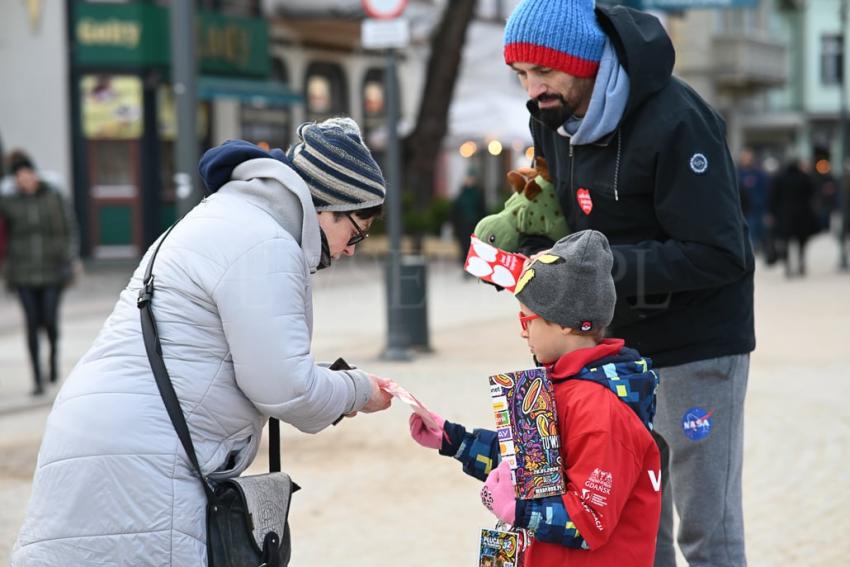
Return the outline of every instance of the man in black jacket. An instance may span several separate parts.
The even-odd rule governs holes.
[[[655,427],[669,446],[669,475],[665,476],[664,506],[656,553],[656,567],[675,565],[672,530],[672,508],[674,503],[681,520],[677,541],[690,566],[746,566],[741,495],[743,448],[743,410],[750,354],[755,345],[753,317],[753,256],[741,208],[735,168],[725,141],[725,121],[686,84],[671,76],[675,55],[670,39],[656,17],[623,7],[594,9],[593,0],[523,0],[512,13],[505,30],[505,61],[516,71],[529,96],[530,125],[537,155],[545,157],[555,181],[563,211],[572,230],[594,229],[605,233],[612,246],[618,302],[610,333],[653,359],[660,376]],[[529,254],[549,247],[551,243],[528,237],[523,245]]]

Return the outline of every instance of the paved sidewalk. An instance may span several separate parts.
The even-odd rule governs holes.
[[[747,403],[744,487],[748,553],[751,567],[803,565],[814,567],[845,565],[850,554],[850,467],[850,407],[844,394],[850,341],[850,275],[834,273],[834,243],[818,238],[812,246],[809,278],[786,281],[778,268],[758,270],[756,287],[758,350],[753,354]],[[415,567],[475,565],[478,529],[494,523],[478,499],[479,484],[461,473],[456,462],[414,445],[406,433],[407,412],[400,406],[383,413],[349,419],[313,437],[284,427],[283,465],[304,489],[296,495],[292,511],[293,567],[341,564],[352,566],[403,565]],[[377,359],[384,343],[385,322],[383,276],[375,261],[353,262],[316,276],[314,353],[319,360],[331,360],[340,355],[368,370],[396,379],[446,418],[475,426],[492,426],[486,378],[489,373],[529,366],[529,356],[516,322],[516,305],[509,295],[462,278],[453,263],[436,263],[429,268],[429,313],[434,354],[418,356],[413,363],[387,363]],[[29,377],[22,336],[7,322],[18,306],[6,295],[0,301],[0,398],[19,396],[15,411],[0,416],[0,533],[0,564],[6,564],[8,551],[24,513],[39,440],[48,409],[44,407],[26,408]],[[67,369],[87,348],[129,276],[121,272],[90,276],[85,288],[69,292],[64,312],[63,360]],[[252,468],[261,471],[266,461],[262,455]]]

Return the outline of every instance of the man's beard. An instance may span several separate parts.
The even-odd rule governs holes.
[[[555,131],[559,128],[573,115],[575,110],[569,105],[561,95],[542,95],[534,100],[538,108],[538,119]],[[557,99],[560,103],[558,106],[543,108],[539,106],[541,100],[548,100]]]

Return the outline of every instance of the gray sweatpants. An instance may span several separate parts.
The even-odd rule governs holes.
[[[670,467],[663,472],[662,514],[657,543],[655,567],[672,567],[676,565],[673,541],[673,508],[674,504],[680,520],[676,540],[690,567],[746,567],[741,487],[743,454],[743,413],[749,366],[749,354],[722,357],[660,369],[656,416],[654,422],[655,430],[666,442]]]

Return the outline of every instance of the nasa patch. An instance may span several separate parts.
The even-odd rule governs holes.
[[[689,409],[683,414],[682,421],[683,434],[689,439],[693,441],[699,441],[709,436],[711,432],[712,426],[711,418],[715,410],[708,411],[699,407],[694,407]]]
[[[695,173],[699,175],[703,174],[707,171],[709,163],[705,155],[701,153],[696,153],[691,156],[689,161],[689,165],[691,170]]]

